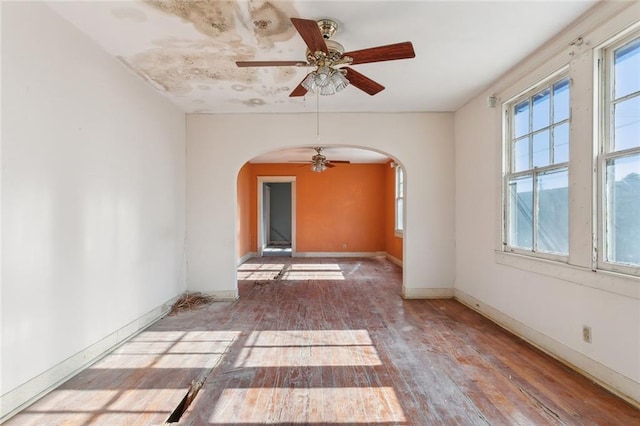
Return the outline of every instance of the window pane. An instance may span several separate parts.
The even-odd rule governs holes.
[[[396,205],[395,228],[396,230],[401,231],[403,230],[403,208],[404,186],[404,169],[399,166],[396,169]]]
[[[553,106],[553,115],[554,117],[553,122],[556,123],[565,120],[569,118],[570,103],[569,92],[569,79],[564,79],[553,86],[554,99]]]
[[[516,172],[527,170],[530,168],[529,153],[529,139],[530,138],[526,137],[521,139],[514,142],[513,153],[513,171]]]
[[[529,133],[529,101],[527,100],[515,106],[514,111],[514,138],[518,138],[525,135]]]
[[[541,174],[540,168],[551,169],[550,165],[568,163],[569,159],[570,79],[565,77],[537,90],[527,100],[522,100],[510,110],[512,114],[510,123],[512,127],[509,147],[511,160],[505,196],[506,209],[509,214],[505,222],[506,246],[532,251],[541,251],[563,255],[568,254],[568,168],[564,167]],[[541,185],[543,193],[539,193],[537,185]]]
[[[403,230],[404,226],[403,225],[403,200],[404,199],[400,198],[396,200],[396,230]]]
[[[508,244],[513,247],[532,249],[533,224],[533,199],[532,184],[533,180],[531,176],[527,176],[513,179],[509,183],[509,221]]]
[[[635,92],[640,91],[640,39],[636,39],[630,43],[616,50],[614,54],[615,79],[614,88],[614,100]]]
[[[533,96],[533,116],[532,120],[533,124],[532,130],[535,131],[543,128],[549,126],[550,110],[550,91],[551,90],[547,89]]]
[[[640,96],[635,97],[616,104],[614,108],[614,150],[617,151],[640,146]]]
[[[570,161],[569,160],[569,126],[568,122],[563,124],[555,127],[553,131],[553,145],[554,149],[553,156],[553,163],[556,164]]]
[[[544,131],[533,135],[533,167],[541,167],[546,166],[550,164],[550,153],[549,134],[549,130]]]
[[[543,251],[562,254],[568,254],[569,236],[568,223],[569,219],[568,208],[568,172],[565,167],[561,170],[538,175],[537,189],[538,196],[537,249]]]
[[[607,189],[606,212],[606,246],[607,261],[617,263],[636,265],[640,266],[640,155],[629,156],[608,160],[606,168],[606,185]]]

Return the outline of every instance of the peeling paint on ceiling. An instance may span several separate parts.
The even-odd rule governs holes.
[[[287,92],[297,85],[288,83],[298,74],[292,67],[273,69],[273,85],[258,84],[260,70],[253,68],[238,68],[234,62],[252,60],[259,49],[272,49],[277,42],[286,41],[298,35],[289,18],[298,14],[290,2],[282,2],[277,5],[269,1],[250,1],[248,10],[244,12],[239,2],[233,1],[143,0],[147,4],[164,13],[174,15],[189,23],[207,38],[197,41],[171,38],[152,41],[157,47],[136,54],[127,60],[128,65],[163,91],[178,95],[187,94],[194,91],[210,90],[210,85],[222,82],[231,83],[231,88],[237,92],[252,91],[263,97],[271,97]],[[142,22],[139,11],[128,8],[116,8],[112,12],[116,17],[133,19]],[[232,99],[226,101],[253,108],[268,104],[263,98]],[[252,32],[257,45],[243,43],[242,30]],[[242,17],[248,11],[248,19],[237,19]]]

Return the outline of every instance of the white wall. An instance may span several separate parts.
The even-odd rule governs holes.
[[[592,200],[595,195],[591,178],[593,165],[593,93],[594,71],[593,48],[640,18],[640,2],[621,13],[609,17],[622,3],[605,5],[595,14],[579,23],[511,72],[480,96],[455,113],[456,186],[456,296],[551,353],[561,358],[627,398],[640,403],[640,279],[592,271]],[[570,71],[572,100],[570,186],[570,264],[532,260],[501,252],[501,108],[488,108],[486,102],[488,96],[495,94],[504,101],[526,89],[542,78],[566,65]],[[592,344],[582,341],[582,325],[592,327]],[[577,47],[569,44],[579,36],[583,36],[583,43]]]
[[[185,289],[185,115],[149,88],[77,30],[42,4],[27,2],[2,3],[2,340],[1,391],[2,411],[0,417],[48,387],[162,313],[163,305]]]
[[[454,208],[453,135],[453,113],[416,113],[412,114],[322,114],[321,145],[344,145],[364,147],[387,153],[399,160],[406,170],[406,227],[404,239],[404,281],[403,290],[405,297],[452,295],[455,268],[453,237]],[[315,114],[296,114],[282,115],[257,114],[253,115],[187,115],[187,209],[189,289],[208,292],[222,298],[237,297],[236,264],[236,243],[237,173],[244,163],[257,155],[280,148],[317,145]]]

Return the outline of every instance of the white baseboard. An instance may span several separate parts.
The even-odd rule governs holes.
[[[0,424],[27,407],[43,396],[57,387],[110,352],[115,348],[141,331],[145,329],[165,315],[179,296],[172,299],[155,308],[142,316],[60,363],[0,397]]]
[[[336,258],[351,257],[385,257],[386,253],[383,251],[376,252],[297,252],[293,253],[292,257],[326,257],[330,258],[332,257]]]
[[[636,407],[640,408],[640,384],[629,378],[609,368],[573,349],[547,336],[517,320],[478,300],[459,289],[454,289],[454,298],[475,311],[549,355],[625,400]]]
[[[453,288],[408,288],[403,285],[401,294],[404,299],[432,299],[453,298],[454,294]]]
[[[403,261],[387,253],[385,255],[387,259],[398,266],[402,268],[403,266]]]
[[[239,296],[237,288],[234,290],[228,290],[209,292],[203,293],[208,296],[212,297],[215,302],[235,301],[238,300]]]
[[[238,260],[237,265],[238,266],[244,263],[248,260],[253,257],[257,257],[257,253],[253,252],[249,252],[244,255]]]

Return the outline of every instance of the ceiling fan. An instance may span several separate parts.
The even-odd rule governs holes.
[[[329,168],[335,167],[335,164],[349,164],[351,161],[338,161],[340,160],[332,161],[328,160],[325,155],[321,154],[325,147],[316,147],[312,148],[316,151],[316,154],[312,156],[312,160],[304,163],[311,163],[311,170],[315,172],[322,172]]]
[[[308,47],[305,61],[239,61],[235,63],[239,67],[261,67],[284,66],[315,67],[291,93],[289,97],[303,96],[309,91],[317,91],[323,95],[331,95],[340,91],[350,84],[373,96],[386,88],[348,66],[367,63],[413,58],[415,54],[411,41],[346,52],[343,46],[339,43],[330,39],[337,30],[337,23],[329,19],[323,19],[318,21],[296,18],[291,18],[292,23]]]

